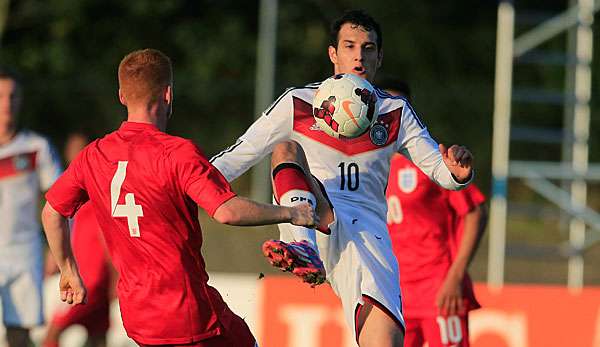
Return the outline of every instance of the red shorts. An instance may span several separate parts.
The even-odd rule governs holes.
[[[433,318],[409,319],[405,319],[406,327],[406,332],[404,344],[405,347],[422,347],[425,342],[428,342],[429,347],[447,347],[451,346],[462,347],[469,347],[468,316],[458,316],[454,316],[444,317],[440,316]]]
[[[149,345],[140,343],[136,341],[137,344],[142,347],[229,347],[233,346],[240,347],[256,347],[256,341],[245,321],[237,315],[234,315],[229,325],[224,330],[224,334],[201,341],[188,344]]]

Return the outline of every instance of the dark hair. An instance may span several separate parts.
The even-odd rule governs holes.
[[[338,38],[339,32],[342,26],[347,23],[363,27],[365,30],[370,31],[374,30],[377,36],[376,42],[378,51],[382,49],[382,34],[380,26],[373,18],[363,10],[348,10],[340,17],[332,23],[330,33],[330,45],[337,48],[338,44]]]
[[[399,93],[403,96],[410,101],[411,97],[411,91],[409,85],[406,81],[390,76],[385,76],[381,78],[376,82],[377,87],[385,91],[395,91]]]
[[[22,80],[20,75],[13,69],[6,66],[0,65],[0,79],[12,79],[15,83],[18,91],[22,88]]]

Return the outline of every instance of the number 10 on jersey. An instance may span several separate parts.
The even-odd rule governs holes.
[[[340,169],[340,190],[344,190],[347,189],[351,191],[356,191],[359,187],[359,168],[358,164],[354,163],[349,163],[347,166],[345,162],[341,162],[338,166]]]
[[[138,218],[143,216],[143,210],[141,205],[136,205],[135,201],[135,197],[133,193],[129,193],[125,194],[125,204],[118,204],[119,197],[121,193],[121,188],[126,176],[126,172],[128,161],[119,161],[117,170],[111,181],[111,213],[112,217],[126,217],[129,231],[131,237],[140,237],[140,234]]]

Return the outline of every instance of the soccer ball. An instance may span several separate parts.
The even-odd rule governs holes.
[[[345,137],[346,138],[355,138],[365,133],[376,120],[377,98],[374,88],[368,81],[352,74],[337,74],[322,82],[313,100],[313,115],[316,123],[320,129],[329,135],[335,138]]]

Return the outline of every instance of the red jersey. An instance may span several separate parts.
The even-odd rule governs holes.
[[[400,283],[402,290],[404,311],[407,317],[415,318],[432,317],[439,315],[435,301],[436,295],[444,280],[458,249],[462,232],[464,216],[478,205],[484,202],[484,196],[473,184],[460,191],[452,191],[444,189],[433,182],[410,161],[401,155],[395,155],[392,159],[387,191],[388,209],[388,226],[394,250],[398,260],[400,271]],[[467,273],[462,283],[464,306],[469,310],[480,307],[474,296],[472,282]]]
[[[46,198],[53,208],[66,217],[73,216],[79,207],[90,199],[119,277],[117,289],[124,326],[129,336],[138,342],[146,344],[184,344],[198,341],[221,334],[233,316],[217,291],[207,284],[208,278],[201,252],[202,238],[197,213],[197,204],[211,216],[221,204],[235,196],[228,183],[191,141],[166,134],[153,125],[142,123],[124,122],[118,130],[88,145],[47,193]]]

